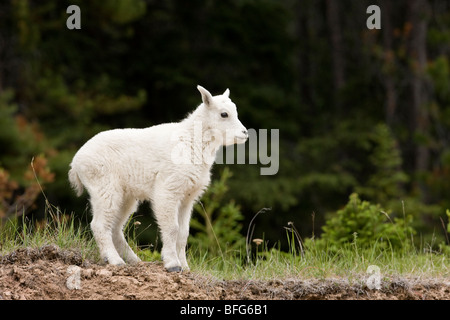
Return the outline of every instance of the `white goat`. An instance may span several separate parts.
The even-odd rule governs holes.
[[[162,253],[165,268],[170,271],[188,270],[185,251],[189,230],[189,223],[193,205],[200,197],[210,182],[210,171],[216,152],[221,146],[245,142],[248,137],[247,131],[238,118],[236,106],[230,99],[228,89],[221,95],[213,96],[201,86],[197,86],[203,101],[194,112],[180,122],[163,124],[141,129],[118,129],[101,132],[85,143],[75,155],[70,166],[69,179],[78,196],[83,193],[83,184],[89,193],[93,214],[91,227],[102,258],[107,262],[114,265],[141,261],[128,245],[123,233],[123,228],[130,216],[137,208],[139,201],[149,200],[159,227],[163,244]]]

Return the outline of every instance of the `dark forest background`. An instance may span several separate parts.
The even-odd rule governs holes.
[[[256,129],[280,129],[280,171],[274,176],[259,176],[260,165],[227,165],[232,173],[224,201],[237,204],[244,217],[244,230],[257,211],[269,207],[273,209],[257,217],[255,234],[273,242],[286,237],[283,226],[292,221],[303,237],[319,233],[326,220],[346,204],[351,193],[356,192],[363,199],[380,204],[395,216],[411,215],[420,238],[443,237],[450,203],[450,2],[442,0],[381,1],[319,0],[252,0],[190,1],[122,0],[92,1],[9,0],[0,2],[0,216],[4,219],[15,215],[42,218],[46,202],[41,191],[43,187],[49,203],[89,221],[87,197],[76,198],[67,181],[68,166],[76,150],[97,132],[113,128],[140,127],[180,120],[201,102],[197,83],[218,95],[229,87],[243,125]],[[66,8],[73,3],[81,8],[81,30],[68,30]],[[366,8],[373,3],[381,8],[381,29],[368,30]],[[212,178],[217,180],[226,165],[215,165]],[[150,216],[148,207],[141,212],[143,221]],[[34,172],[29,165],[34,156]]]

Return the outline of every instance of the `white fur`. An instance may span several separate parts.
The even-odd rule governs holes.
[[[217,150],[223,145],[245,142],[248,136],[247,131],[238,118],[235,104],[229,98],[228,88],[222,95],[213,96],[201,86],[197,86],[202,96],[203,103],[185,119],[180,122],[163,124],[143,129],[119,129],[101,132],[85,143],[74,156],[69,173],[69,179],[78,196],[82,194],[84,185],[89,194],[93,213],[91,227],[102,258],[111,264],[135,263],[141,261],[128,245],[123,234],[123,228],[130,216],[136,209],[140,201],[149,200],[158,223],[163,243],[162,256],[166,268],[170,271],[178,271],[188,268],[185,251],[189,230],[189,223],[193,206],[210,182],[210,170]],[[227,113],[228,117],[222,117],[221,113]]]

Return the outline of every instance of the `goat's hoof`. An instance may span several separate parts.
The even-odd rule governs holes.
[[[181,272],[182,270],[182,268],[180,266],[177,266],[173,267],[167,268],[167,271],[170,272]]]
[[[117,266],[124,266],[127,264],[123,261],[125,260],[120,259],[112,260],[114,259],[109,260],[108,258],[105,258],[103,259],[106,264]]]

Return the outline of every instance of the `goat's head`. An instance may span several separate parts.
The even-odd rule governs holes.
[[[204,122],[203,127],[209,131],[212,139],[219,141],[219,138],[221,142],[220,144],[225,146],[237,143],[245,143],[248,137],[247,129],[243,126],[238,117],[236,106],[229,97],[230,92],[227,88],[222,95],[212,96],[208,90],[198,85],[197,88],[201,94],[204,107]]]

